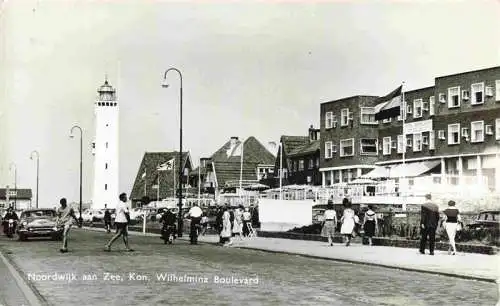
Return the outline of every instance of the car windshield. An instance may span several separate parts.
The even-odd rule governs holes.
[[[40,210],[38,211],[27,211],[23,213],[22,217],[31,218],[50,217],[55,217],[55,212],[51,210]]]

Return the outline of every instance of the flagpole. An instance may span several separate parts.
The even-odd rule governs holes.
[[[147,196],[146,185],[146,181],[147,175],[146,170],[145,168],[144,175],[144,196]]]
[[[201,194],[201,158],[199,159],[198,176],[198,205],[200,208]]]
[[[282,200],[282,183],[283,165],[283,147],[282,149],[283,144],[281,141],[280,148],[280,165],[279,178],[280,190],[279,188],[280,196],[280,200]]]
[[[241,148],[240,165],[240,177],[239,186],[240,200],[241,202],[242,194],[242,181],[243,167],[243,163],[244,145],[244,140],[242,140],[241,144]]]
[[[158,169],[160,165],[158,163],[157,170],[157,202],[159,202],[160,198],[160,171]]]
[[[401,89],[402,95],[402,103],[401,103],[403,107],[402,111],[403,111],[402,115],[403,122],[402,126],[403,132],[402,130],[403,138],[403,147],[402,160],[403,170],[405,166],[406,151],[407,149],[407,142],[405,126],[406,122],[407,110],[404,91],[405,82],[403,80],[402,85],[402,91]],[[403,200],[402,207],[403,211],[406,211],[406,191]],[[405,171],[403,171],[403,175],[402,180],[406,180]],[[401,184],[401,179],[400,181],[400,186]],[[400,188],[401,190],[401,185]]]
[[[176,197],[176,182],[175,167],[175,159],[174,157],[173,164],[174,182],[173,186],[173,190],[174,198]]]

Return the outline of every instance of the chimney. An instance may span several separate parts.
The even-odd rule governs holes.
[[[309,141],[312,141],[317,140],[316,130],[315,130],[313,125],[310,125],[309,132]]]
[[[237,145],[238,141],[238,137],[233,136],[230,140],[231,148],[233,148]]]

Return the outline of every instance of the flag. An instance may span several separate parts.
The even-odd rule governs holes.
[[[387,95],[383,97],[381,97],[376,100],[377,106],[375,107],[377,111],[375,114],[375,120],[380,120],[392,118],[397,117],[401,115],[402,99],[401,94],[402,96],[402,85]]]
[[[146,172],[145,170],[141,177],[141,179],[144,179],[146,176]]]
[[[171,170],[173,169],[174,159],[173,157],[172,159],[158,166],[157,169],[159,171],[164,171]]]

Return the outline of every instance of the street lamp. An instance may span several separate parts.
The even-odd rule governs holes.
[[[79,212],[80,218],[79,216],[79,221],[80,227],[83,223],[82,212],[82,143],[83,133],[82,128],[77,125],[76,125],[71,128],[71,131],[70,138],[74,138],[74,137],[73,133],[74,129],[78,129],[80,132],[80,174],[79,193]]]
[[[14,167],[15,178],[14,183],[14,190],[15,195],[14,202],[14,210],[18,209],[17,208],[17,168],[16,164],[12,162],[9,167],[9,170],[12,170],[12,167]]]
[[[178,221],[178,237],[182,237],[183,222],[182,209],[182,181],[183,177],[182,164],[182,139],[183,135],[182,130],[182,116],[183,94],[183,82],[182,73],[176,68],[170,68],[165,71],[164,76],[164,82],[162,85],[162,87],[166,88],[170,86],[167,83],[167,75],[169,71],[175,71],[179,74],[180,80],[180,139],[179,162],[179,174],[178,172],[179,180],[178,205],[179,206]]]
[[[31,152],[30,159],[33,160],[33,154],[36,153],[36,165],[37,169],[36,180],[37,180],[36,187],[36,207],[38,210],[39,204],[39,152],[35,150]]]

